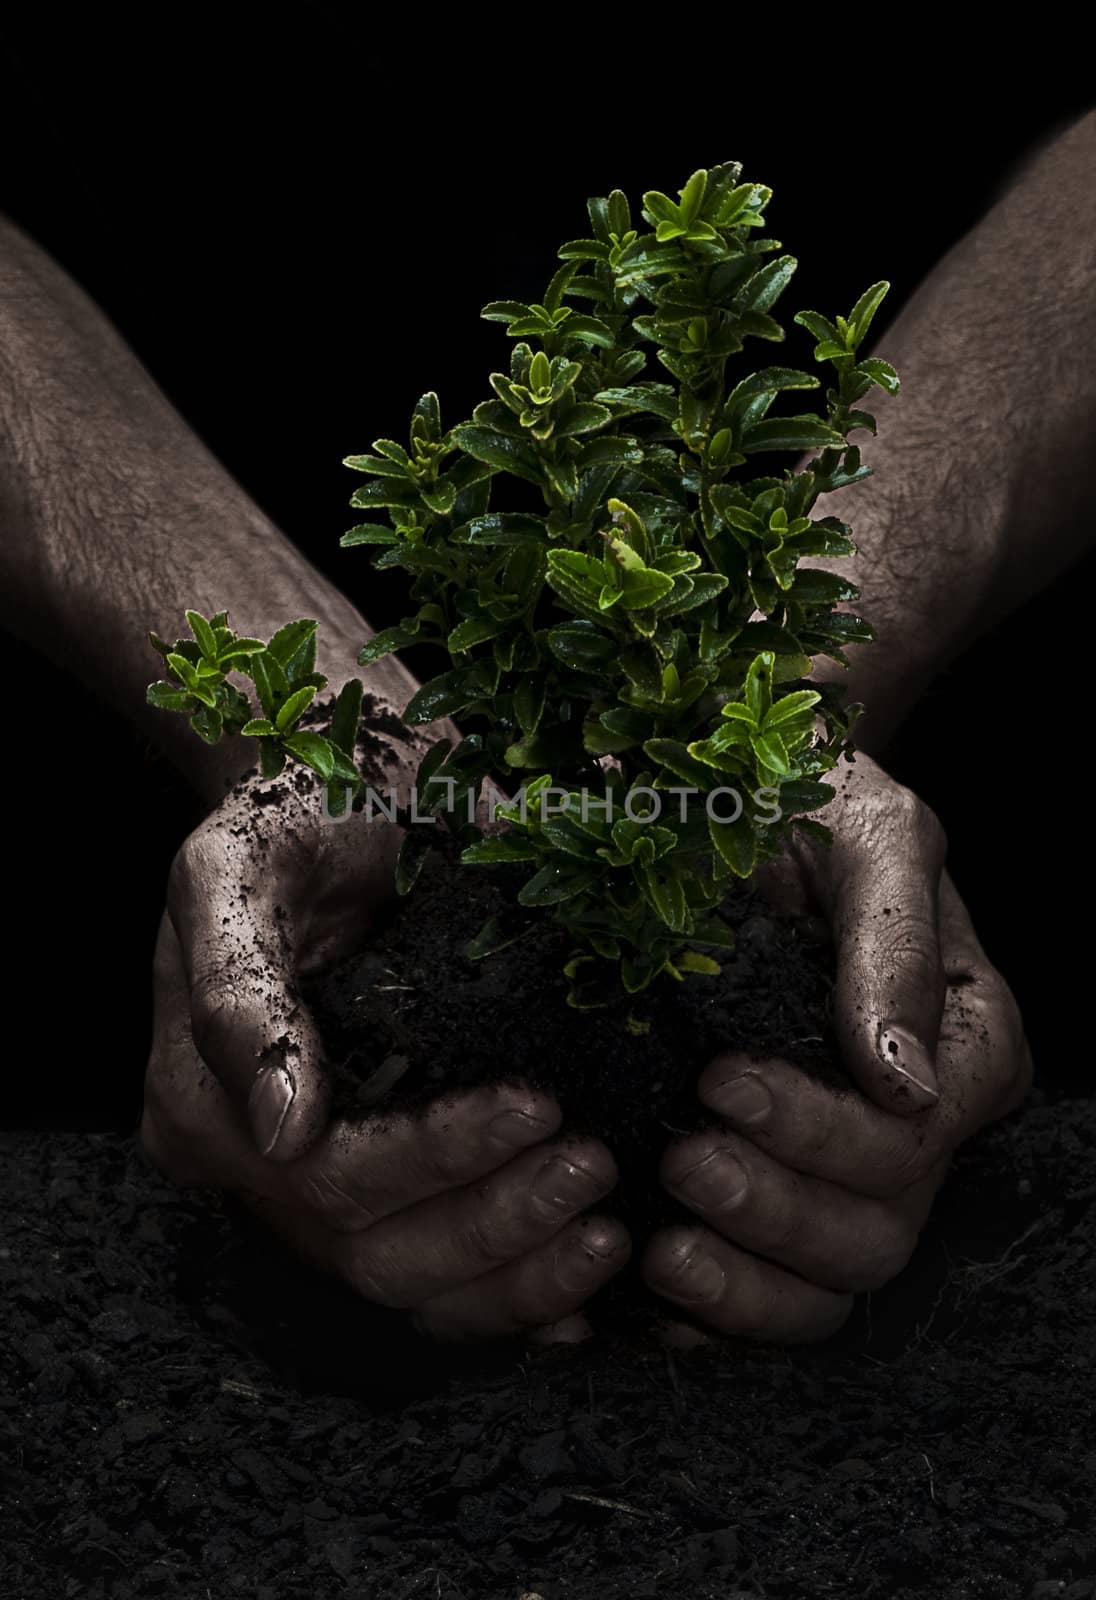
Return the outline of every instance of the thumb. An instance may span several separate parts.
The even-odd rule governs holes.
[[[278,1162],[295,1159],[316,1141],[328,1121],[329,1099],[322,1042],[296,985],[294,925],[258,871],[247,874],[248,884],[233,876],[222,856],[211,860],[199,837],[195,847],[183,849],[171,874],[167,909],[178,938],[189,994],[191,1034],[198,1053],[243,1113],[259,1153]]]
[[[852,805],[837,830],[822,896],[830,915],[837,955],[835,1021],[846,1067],[866,1094],[883,1109],[906,1115],[935,1106],[940,1098],[935,1060],[947,987],[940,940],[939,895],[946,850],[944,833],[933,813],[909,791],[880,775],[883,780]]]

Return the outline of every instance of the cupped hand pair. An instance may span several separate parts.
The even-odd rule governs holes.
[[[252,791],[229,796],[185,842],[174,863],[155,956],[155,1021],[141,1132],[148,1156],[175,1181],[234,1191],[302,1256],[345,1279],[365,1299],[410,1313],[417,1329],[442,1340],[580,1340],[592,1331],[582,1307],[638,1251],[645,1284],[661,1299],[665,1337],[683,1344],[726,1333],[788,1344],[825,1338],[845,1321],[857,1293],[884,1285],[906,1265],[957,1146],[1022,1101],[1031,1082],[1031,1057],[1013,996],[986,957],[946,869],[943,830],[930,810],[862,753],[846,768],[826,816],[835,846],[797,843],[768,875],[767,892],[780,909],[810,910],[828,919],[837,955],[834,1018],[845,1064],[857,1088],[839,1092],[785,1062],[724,1054],[702,1068],[696,1093],[721,1127],[675,1140],[662,1155],[661,1181],[697,1218],[634,1242],[623,1225],[595,1209],[617,1182],[613,1152],[595,1139],[567,1137],[556,1101],[533,1088],[482,1087],[443,1096],[419,1117],[381,1112],[355,1124],[329,1116],[322,1044],[297,982],[356,947],[391,894],[397,830],[356,816],[334,827],[321,819],[314,797],[291,794],[277,809],[256,807]]]

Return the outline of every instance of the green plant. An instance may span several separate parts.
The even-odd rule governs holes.
[[[509,363],[469,422],[444,430],[435,393],[415,406],[407,447],[387,438],[345,464],[369,477],[351,503],[374,516],[343,536],[342,546],[374,546],[376,567],[405,569],[417,610],[364,647],[362,665],[410,645],[433,644],[449,655],[449,668],[419,688],[403,715],[410,724],[457,716],[469,729],[457,745],[434,744],[418,772],[419,805],[459,834],[465,864],[524,863],[531,871],[517,898],[523,907],[546,907],[574,939],[571,1003],[598,1004],[618,990],[609,963],[633,994],[661,973],[719,970],[700,950],[730,943],[717,909],[731,888],[780,850],[789,826],[827,834],[811,817],[834,793],[821,779],[848,748],[854,713],[839,686],[806,683],[816,654],[846,663],[842,646],[872,637],[865,620],[836,608],[858,595],[851,583],[801,561],[852,553],[850,530],[840,519],[810,515],[819,496],[867,476],[849,432],[876,424],[858,405],[874,385],[894,394],[899,380],[887,362],[857,355],[888,285],[875,283],[842,319],[803,310],[793,319],[814,337],[814,361],[831,369],[822,413],[773,414],[779,396],[820,389],[818,376],[789,366],[727,374],[748,339],[781,342],[785,331],[772,314],[797,265],[776,240],[756,236],[772,193],[727,163],[691,176],[677,199],[647,192],[638,228],[621,191],[589,203],[592,236],[567,243],[542,303],[494,302],[483,310],[515,339]],[[362,789],[351,762],[361,686],[344,687],[326,736],[296,726],[316,690],[313,623],[292,623],[265,646],[187,613],[196,638],[164,653],[178,683],[153,685],[153,703],[186,713],[205,739],[236,731],[259,738],[264,775],[276,774],[288,753],[321,774],[335,808],[342,783]],[[523,796],[499,808],[508,830],[485,838],[464,807],[491,776]],[[806,469],[751,476],[755,457],[820,452]],[[401,858],[399,888],[408,889],[421,863],[426,830],[410,828]],[[224,676],[235,666],[250,672],[261,702],[261,720]],[[504,935],[486,928],[471,953],[488,954]],[[723,797],[732,788],[744,802],[733,818]]]

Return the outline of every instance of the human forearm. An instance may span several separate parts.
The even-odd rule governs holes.
[[[254,756],[250,740],[204,746],[181,717],[167,717],[145,705],[145,688],[160,664],[147,642],[149,628],[174,640],[188,606],[210,614],[225,608],[236,633],[267,638],[291,617],[312,616],[320,622],[317,667],[337,686],[357,671],[356,657],[370,630],[356,609],[291,545],[195,436],[89,298],[18,229],[0,220],[0,622],[83,678],[166,752],[211,802]],[[415,686],[409,674],[390,656],[366,674],[369,689],[401,709]]]
[[[873,478],[821,500],[817,509],[849,521],[860,552],[854,558],[825,564],[860,584],[857,607],[875,626],[876,642],[850,650],[849,692],[868,706],[856,737],[867,751],[878,751],[928,682],[977,636],[1065,568],[1088,546],[1096,487],[1096,370],[1091,357],[1096,344],[1096,211],[1096,114],[1089,114],[1038,153],[980,224],[935,267],[885,337],[885,355],[899,369],[903,389],[897,401],[879,408],[880,434],[863,445]],[[844,679],[841,668],[827,663],[815,675]]]

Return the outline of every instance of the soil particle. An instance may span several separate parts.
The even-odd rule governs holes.
[[[620,1169],[620,1187],[598,1208],[644,1231],[671,1221],[696,1220],[658,1185],[657,1166],[668,1143],[685,1132],[717,1124],[695,1096],[696,1075],[722,1049],[791,1059],[845,1093],[849,1082],[840,1065],[831,1022],[832,953],[816,919],[774,915],[749,891],[732,896],[723,913],[736,942],[717,978],[691,975],[681,984],[667,979],[604,1010],[577,1011],[567,1005],[569,940],[545,916],[515,909],[523,870],[463,867],[445,845],[429,853],[419,879],[390,923],[359,952],[307,988],[337,1085],[337,1109],[349,1115],[376,1108],[370,1089],[393,1056],[405,1064],[380,1109],[420,1109],[445,1088],[519,1079],[557,1095],[567,1131],[608,1141]],[[485,960],[470,961],[462,951],[491,917],[515,940]],[[618,1296],[634,1268],[611,1291]]]
[[[1091,1513],[1096,1401],[1096,1104],[1036,1093],[1025,1108],[972,1142],[960,1156],[911,1268],[888,1289],[869,1298],[840,1337],[817,1349],[771,1350],[731,1340],[710,1350],[671,1353],[609,1332],[579,1349],[469,1351],[434,1346],[412,1334],[401,1314],[373,1309],[299,1265],[215,1195],[179,1192],[152,1172],[130,1139],[99,1135],[0,1135],[5,1231],[0,1250],[0,1446],[2,1465],[0,1592],[28,1600],[197,1600],[239,1594],[254,1600],[517,1600],[527,1592],[552,1600],[788,1600],[854,1594],[861,1600],[1028,1600],[1028,1596],[1092,1596],[1096,1549]]]

